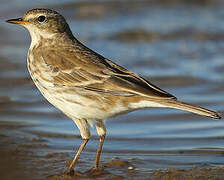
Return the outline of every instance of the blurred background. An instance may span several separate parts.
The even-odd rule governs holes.
[[[219,0],[97,0],[28,1],[22,0],[2,0],[0,8],[0,125],[0,173],[4,180],[14,177],[31,177],[27,179],[38,179],[61,172],[66,166],[65,160],[71,160],[81,142],[79,132],[74,123],[46,101],[38,91],[30,79],[26,65],[26,56],[30,43],[30,37],[27,31],[22,27],[5,23],[7,19],[21,17],[27,10],[40,7],[53,9],[61,13],[67,20],[76,38],[95,51],[121,65],[141,75],[153,83],[184,101],[219,111],[223,116],[224,104],[224,22],[224,1]],[[102,157],[102,162],[107,163],[114,159],[122,163],[117,166],[109,163],[109,171],[118,176],[128,178],[131,172],[126,170],[131,169],[136,172],[130,176],[137,179],[143,175],[151,174],[159,169],[176,168],[186,169],[193,168],[220,168],[224,161],[224,124],[223,120],[218,121],[181,111],[168,109],[145,109],[110,119],[106,122],[108,134],[104,146]],[[78,164],[78,168],[81,172],[92,167],[98,141],[95,130],[92,129],[93,139],[89,143]]]

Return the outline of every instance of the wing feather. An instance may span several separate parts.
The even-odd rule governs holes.
[[[109,93],[117,95],[128,96],[132,96],[136,95],[145,96],[152,98],[161,99],[174,99],[175,97],[152,84],[143,78],[136,74],[116,64],[91,50],[84,46],[83,45],[82,49],[68,48],[64,47],[60,48],[60,54],[52,48],[51,50],[41,49],[40,53],[45,63],[52,73],[54,84],[58,86],[79,87],[92,91],[97,91],[101,93]]]

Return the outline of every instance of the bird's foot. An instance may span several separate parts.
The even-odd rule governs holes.
[[[63,173],[70,176],[74,176],[75,172],[73,169],[72,170],[68,170]]]
[[[93,177],[100,176],[106,174],[110,173],[109,172],[105,170],[98,168],[94,168],[96,167],[92,168],[91,169],[86,171],[85,174],[88,174],[88,176],[95,176]]]
[[[84,174],[80,173],[82,172],[76,171],[74,169],[70,169],[68,170],[63,174],[70,176],[75,176],[84,177]]]
[[[84,177],[82,178],[86,177],[84,178],[89,177],[97,177],[107,174],[111,174],[107,171],[99,168],[92,168],[88,170],[82,173],[83,172],[76,171],[72,169],[73,170],[68,170],[62,174],[66,175],[64,176],[68,176],[75,177],[73,176],[80,177]]]

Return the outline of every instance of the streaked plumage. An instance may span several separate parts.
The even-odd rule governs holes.
[[[100,145],[98,149],[95,165],[95,169],[97,169],[103,141],[106,134],[106,129],[104,125],[104,119],[139,109],[153,107],[166,107],[180,109],[217,119],[221,118],[216,112],[196,106],[184,103],[177,100],[177,98],[157,87],[138,75],[116,64],[93,51],[82,44],[73,36],[64,18],[56,12],[48,9],[34,9],[29,11],[20,19],[9,20],[8,22],[20,24],[27,28],[31,35],[32,40],[28,55],[28,68],[34,82],[45,98],[69,117],[74,120],[80,131],[82,138],[85,139],[78,152],[69,170],[72,172],[74,166],[77,161],[79,156],[85,145],[90,137],[89,125],[95,123],[98,133],[101,138]],[[46,18],[42,23],[41,21]]]

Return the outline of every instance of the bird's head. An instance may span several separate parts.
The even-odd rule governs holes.
[[[17,24],[24,26],[30,32],[32,39],[36,39],[40,37],[46,38],[50,38],[52,36],[56,34],[65,33],[71,33],[70,29],[64,17],[55,11],[48,9],[33,9],[26,12],[23,17],[20,18],[7,20],[6,22],[10,23]]]

